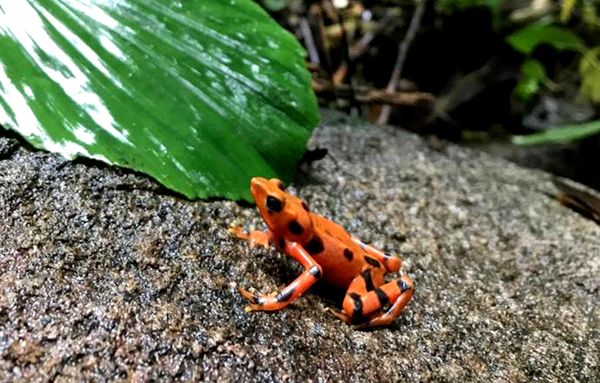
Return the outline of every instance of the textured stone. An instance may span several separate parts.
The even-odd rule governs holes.
[[[451,145],[439,147],[404,131],[364,124],[333,114],[314,135],[312,144],[330,149],[327,158],[303,168],[291,190],[305,198],[312,210],[338,221],[352,233],[405,258],[403,270],[415,279],[417,293],[405,312],[390,328],[359,332],[323,312],[326,307],[339,307],[341,294],[320,285],[283,312],[245,314],[243,300],[236,291],[239,286],[269,292],[291,281],[301,270],[290,259],[273,251],[251,248],[227,235],[230,222],[262,226],[254,208],[225,201],[189,202],[169,192],[143,176],[90,161],[67,162],[57,156],[32,150],[0,136],[0,267],[0,381],[196,379],[234,381],[473,381],[482,382],[557,381],[600,381],[600,310],[598,304],[600,280],[600,227],[556,203],[544,193],[554,190],[547,175]]]

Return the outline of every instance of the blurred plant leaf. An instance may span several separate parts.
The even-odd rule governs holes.
[[[556,143],[565,143],[584,138],[593,135],[600,134],[600,120],[590,122],[581,124],[569,125],[545,131],[545,132],[529,135],[513,136],[512,141],[514,144],[521,145],[551,144]]]
[[[574,8],[577,2],[577,0],[563,0],[561,7],[560,17],[561,23],[565,23],[569,21],[572,14]]]
[[[593,103],[600,104],[600,46],[595,48],[587,50],[582,57],[579,68],[581,79],[581,91],[582,95],[592,101]]]
[[[599,16],[595,6],[593,3],[584,3],[582,9],[581,14],[584,26],[587,31],[591,34],[597,34],[600,30],[600,16]]]
[[[446,12],[450,12],[454,10],[462,10],[478,6],[487,6],[491,8],[493,7],[495,3],[499,2],[499,0],[438,0],[434,3],[440,11]]]
[[[286,0],[262,0],[262,3],[264,7],[268,10],[273,12],[277,12],[282,10],[286,8],[288,5],[288,1]]]
[[[68,158],[84,156],[142,171],[189,198],[204,197],[250,198],[248,183],[251,176],[279,177],[288,182],[292,178],[296,163],[303,153],[307,139],[318,120],[317,104],[304,63],[303,51],[293,36],[282,29],[252,0],[196,0],[171,2],[130,0],[0,0],[0,125],[18,132],[36,147],[60,153]]]
[[[543,44],[547,44],[560,51],[567,50],[579,51],[585,48],[583,41],[573,32],[565,28],[547,24],[546,22],[538,22],[527,26],[513,33],[506,37],[506,41],[516,50],[527,55],[531,54],[538,45]]]
[[[514,90],[516,97],[523,101],[527,102],[538,93],[541,83],[548,81],[548,78],[544,66],[538,60],[532,59],[528,59],[521,65],[521,77]]]
[[[501,6],[502,0],[437,0],[435,3],[437,10],[441,12],[450,13],[456,10],[464,10],[469,8],[485,6],[490,10],[492,18],[492,25],[494,29],[498,29],[500,27],[501,19]]]
[[[500,28],[501,20],[501,10],[502,0],[485,0],[486,5],[489,7],[492,14],[492,25],[495,30],[497,30]]]

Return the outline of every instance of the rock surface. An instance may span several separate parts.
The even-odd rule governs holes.
[[[387,127],[374,127],[333,115],[315,133],[312,144],[329,148],[329,156],[302,171],[291,190],[301,195],[314,211],[336,220],[354,234],[405,258],[404,269],[416,281],[416,295],[402,316],[390,328],[359,332],[324,313],[323,308],[339,306],[341,296],[320,285],[287,309],[276,313],[244,313],[244,302],[236,290],[239,285],[267,292],[290,282],[301,269],[288,258],[271,250],[253,249],[229,236],[226,229],[231,222],[261,227],[256,210],[229,201],[190,202],[173,195],[141,175],[88,161],[68,162],[54,155],[32,150],[10,138],[0,136],[0,381],[165,380],[280,381],[474,381],[479,382],[600,381],[600,227],[556,203],[544,193],[553,189],[546,174],[522,169],[509,163],[451,145],[435,148],[417,136]]]

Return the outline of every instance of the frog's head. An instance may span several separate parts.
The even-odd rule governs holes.
[[[299,242],[303,242],[309,239],[312,235],[312,221],[309,212],[308,206],[300,199],[286,192],[281,181],[274,178],[268,180],[260,177],[254,177],[251,181],[251,192],[258,207],[260,214],[270,230],[274,233],[276,237],[282,237],[291,241]]]

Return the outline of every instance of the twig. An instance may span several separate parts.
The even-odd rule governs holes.
[[[395,92],[399,82],[408,51],[418,31],[425,8],[427,0],[417,0],[417,5],[406,34],[404,38],[399,45],[398,54],[390,80],[385,90],[389,93]],[[391,108],[388,104],[382,107],[382,109],[377,120],[377,124],[383,124],[387,123],[391,112]]]
[[[331,56],[329,47],[325,37],[323,17],[323,11],[320,5],[316,4],[312,4],[308,10],[308,15],[307,20],[314,39],[315,46],[320,55],[321,62],[319,67],[323,68],[330,78],[333,76],[333,71],[331,63]]]
[[[366,52],[371,42],[390,22],[393,18],[398,16],[395,12],[388,11],[376,24],[374,29],[364,34],[361,39],[350,47],[349,54],[351,60],[356,60]]]
[[[354,87],[352,90],[349,85],[345,84],[335,85],[330,81],[319,79],[313,79],[312,88],[319,96],[332,99],[342,98],[347,99],[353,99],[357,102],[365,104],[384,104],[398,106],[409,106],[429,109],[433,111],[433,106],[436,100],[435,96],[429,93],[412,91],[408,92],[404,91],[391,93],[381,89],[375,89],[367,87]]]
[[[354,61],[364,54],[368,49],[372,41],[377,35],[388,23],[392,18],[392,12],[388,12],[376,25],[375,29],[364,34],[359,41],[354,44],[349,48],[348,55],[349,61]],[[334,74],[334,79],[337,79],[335,83],[342,83],[348,72],[348,65],[344,60]]]
[[[335,16],[334,21],[339,24],[341,32],[341,40],[340,44],[343,60],[346,64],[347,72],[340,78],[338,72],[333,74],[332,79],[334,85],[341,85],[347,73],[349,77],[348,80],[349,90],[351,94],[350,100],[349,113],[353,107],[358,106],[355,104],[356,100],[354,96],[354,91],[352,79],[352,73],[354,69],[354,66],[349,57],[349,48],[348,36],[344,20],[341,14],[333,4],[332,0],[328,0],[327,3],[333,11],[333,15]]]
[[[301,17],[300,20],[299,27],[307,49],[309,57],[311,63],[318,65],[320,65],[321,61],[319,57],[318,51],[308,22],[305,17]]]

